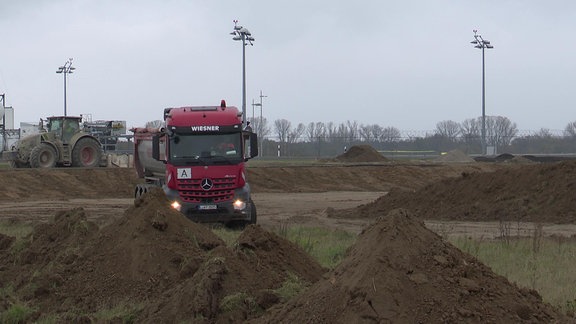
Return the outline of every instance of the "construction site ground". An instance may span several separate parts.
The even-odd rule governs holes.
[[[415,191],[446,178],[461,179],[462,175],[479,173],[472,189],[487,190],[495,180],[480,174],[503,170],[514,170],[525,167],[534,168],[535,164],[456,162],[395,162],[381,163],[284,163],[266,162],[247,170],[258,212],[258,224],[271,231],[285,225],[335,228],[357,233],[373,221],[374,217],[346,217],[347,209],[365,205],[375,201],[393,189],[397,191]],[[20,169],[0,169],[0,220],[13,219],[28,222],[47,222],[59,211],[80,207],[86,210],[88,219],[101,226],[113,221],[134,203],[133,194],[134,185],[139,182],[134,169],[128,168],[74,169],[65,168],[46,170]],[[501,234],[501,220],[513,221],[515,228],[529,234],[537,223],[542,225],[545,233],[568,236],[576,234],[576,220],[560,216],[551,219],[545,214],[538,219],[523,219],[513,212],[505,215],[486,215],[485,219],[471,219],[464,214],[449,218],[432,215],[424,219],[428,228],[443,235],[491,238]],[[421,207],[427,210],[434,199],[440,199],[446,205],[446,197],[438,198],[436,194],[446,192],[441,182],[427,192]],[[459,197],[459,205],[474,209],[481,202],[473,191],[469,196]],[[498,205],[496,196],[493,201],[489,195],[485,205]],[[539,189],[532,187],[524,187],[517,190],[533,191]],[[514,197],[514,193],[506,191],[506,195]],[[521,179],[509,179],[513,183]],[[507,179],[499,179],[504,183]]]
[[[265,323],[436,322],[570,322],[567,318],[542,300],[536,292],[516,287],[470,256],[462,253],[437,235],[461,235],[494,238],[501,234],[502,221],[513,222],[519,232],[531,233],[536,223],[544,226],[544,235],[576,236],[576,200],[572,198],[576,183],[576,162],[537,164],[519,159],[500,163],[476,162],[456,153],[441,159],[424,161],[386,161],[342,156],[332,160],[292,164],[257,161],[248,167],[248,177],[258,212],[258,226],[248,226],[240,236],[236,250],[225,249],[219,239],[203,226],[192,223],[165,207],[163,197],[157,193],[135,202],[133,196],[134,185],[140,181],[132,168],[68,169],[0,169],[0,220],[30,222],[37,225],[23,255],[14,257],[11,237],[0,235],[0,288],[10,286],[39,309],[38,318],[43,313],[64,314],[71,308],[88,315],[97,308],[133,300],[147,302],[138,316],[138,322],[245,322]],[[359,234],[357,243],[350,249],[341,265],[331,271],[322,268],[297,248],[271,232],[283,226],[309,226],[340,229]],[[286,280],[287,273],[295,274],[310,284],[310,288],[293,300],[283,301],[270,292]],[[245,300],[241,310],[223,307],[224,298],[239,291],[255,297]],[[67,320],[84,323],[92,318],[67,314]],[[12,301],[0,298],[0,311],[7,309]],[[255,313],[250,303],[255,303],[261,311]]]

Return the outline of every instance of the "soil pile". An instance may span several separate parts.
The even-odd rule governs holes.
[[[52,222],[36,226],[31,234],[23,240],[14,241],[4,236],[0,238],[3,247],[0,251],[0,288],[13,289],[16,296],[38,311],[26,320],[33,321],[42,316],[55,315],[62,321],[79,322],[94,321],[97,310],[132,308],[130,317],[141,322],[176,322],[201,318],[209,322],[232,318],[238,323],[254,315],[257,309],[265,309],[282,300],[276,291],[291,276],[310,283],[317,281],[325,270],[295,245],[254,225],[247,228],[242,234],[235,248],[230,248],[207,227],[190,221],[169,207],[163,191],[159,189],[148,193],[113,223],[101,229],[86,219],[85,211],[79,208],[57,214]],[[121,317],[111,321],[124,321]]]
[[[168,290],[145,311],[139,317],[141,322],[155,323],[162,322],[179,322],[192,321],[209,323],[216,322],[241,323],[260,315],[262,311],[282,301],[281,288],[290,278],[296,277],[306,285],[318,281],[326,270],[301,249],[292,243],[262,229],[254,224],[246,228],[238,239],[236,248],[231,250],[222,246],[213,250],[197,270],[191,272],[189,277]]]
[[[434,161],[439,162],[446,162],[465,163],[470,163],[475,162],[475,160],[463,152],[459,150],[452,150],[434,159]]]
[[[517,323],[521,322],[534,323],[568,322],[562,314],[543,302],[537,292],[518,288],[503,277],[495,274],[483,264],[444,241],[437,235],[425,228],[424,224],[405,210],[395,210],[379,220],[360,235],[355,245],[350,248],[345,259],[339,266],[305,292],[284,305],[275,307],[257,321],[269,323],[360,323],[364,322],[385,323]]]
[[[547,164],[509,165],[514,167],[483,173],[473,173],[463,172],[459,178],[448,178],[428,185],[418,190],[392,190],[386,195],[369,204],[361,206],[354,210],[331,211],[330,217],[342,218],[351,217],[362,217],[375,218],[397,208],[408,209],[424,219],[458,220],[465,221],[521,221],[547,223],[576,223],[576,201],[573,196],[576,185],[576,161],[565,161]]]
[[[389,160],[378,152],[370,145],[356,145],[351,147],[344,153],[336,157],[334,160],[340,162],[385,162]]]

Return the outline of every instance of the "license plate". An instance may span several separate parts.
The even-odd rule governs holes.
[[[217,205],[199,205],[198,208],[200,210],[215,210],[217,209]]]

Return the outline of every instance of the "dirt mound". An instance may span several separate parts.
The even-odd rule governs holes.
[[[232,318],[239,322],[254,315],[258,309],[265,309],[281,301],[275,292],[291,275],[309,283],[317,281],[326,270],[321,267],[297,246],[254,225],[247,228],[240,237],[235,248],[229,248],[208,227],[190,221],[169,207],[164,192],[157,188],[139,200],[116,221],[101,229],[86,220],[85,210],[79,208],[57,214],[51,222],[37,226],[29,236],[18,242],[4,236],[0,238],[4,248],[0,250],[0,288],[12,287],[17,296],[39,311],[27,319],[33,321],[42,315],[52,314],[63,321],[80,322],[93,321],[97,310],[114,309],[121,305],[134,308],[132,316],[142,322],[177,322],[200,318],[211,322],[224,318]],[[229,296],[240,298],[236,303],[223,307],[224,301],[235,300]]]
[[[534,161],[527,158],[523,156],[514,156],[514,157],[506,161],[507,163],[526,164],[530,164],[539,163],[536,161]]]
[[[434,159],[434,161],[439,162],[446,162],[465,163],[470,163],[475,162],[475,160],[463,152],[459,150],[452,150]]]
[[[93,237],[99,227],[86,220],[86,215],[82,209],[73,209],[68,211],[57,213],[51,223],[36,225],[32,233],[26,239],[19,241],[12,239],[1,255],[0,270],[0,277],[7,280],[16,289],[20,289],[20,294],[25,301],[36,298],[42,298],[48,295],[53,287],[61,285],[66,279],[65,270],[66,266],[74,262],[78,255],[79,246],[85,241]]]
[[[543,303],[537,292],[519,288],[503,277],[495,274],[483,264],[444,241],[437,235],[425,228],[424,224],[404,210],[394,210],[363,232],[340,265],[305,292],[286,304],[273,308],[256,322],[273,323],[350,323],[371,322],[436,323],[498,323],[516,323],[520,322],[545,323],[568,321],[565,317],[547,304]]]
[[[407,208],[424,219],[460,220],[469,221],[521,221],[545,223],[576,223],[576,200],[573,199],[576,174],[576,161],[566,161],[549,164],[536,164],[520,165],[487,173],[471,173],[463,172],[459,178],[448,178],[428,185],[415,191],[403,190],[393,190],[370,204],[364,205],[355,210],[347,210],[333,211],[329,216],[339,218],[344,218],[352,216],[374,218],[383,215],[396,208]]]
[[[340,162],[384,162],[389,160],[378,152],[370,145],[356,145],[351,147],[344,153],[336,157],[334,160]]]
[[[163,298],[154,303],[150,310],[142,315],[141,319],[151,323],[160,322],[177,322],[186,321],[192,318],[224,319],[228,322],[241,322],[259,315],[261,311],[283,300],[275,290],[279,289],[290,276],[295,276],[309,284],[318,281],[326,270],[296,245],[269,232],[256,225],[251,225],[243,231],[234,250],[221,247],[214,249],[210,254],[210,258],[188,279],[180,283],[165,293]]]
[[[200,267],[207,252],[224,243],[206,227],[189,221],[179,213],[169,208],[165,194],[160,188],[148,194],[147,198],[138,200],[133,207],[127,210],[123,217],[102,229],[94,240],[85,242],[81,257],[70,270],[66,284],[59,289],[59,294],[64,300],[61,306],[68,308],[73,306],[90,309],[91,305],[99,304],[111,307],[122,300],[143,300],[153,298],[163,291]],[[84,296],[80,305],[76,300],[77,296]]]

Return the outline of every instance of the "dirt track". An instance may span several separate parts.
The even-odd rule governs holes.
[[[295,225],[332,227],[358,233],[371,221],[366,219],[337,219],[327,217],[329,208],[340,209],[351,208],[372,202],[394,187],[406,190],[414,190],[448,177],[458,177],[464,172],[491,172],[501,167],[494,164],[457,163],[453,164],[393,164],[387,163],[321,164],[310,166],[275,166],[251,167],[248,174],[258,211],[258,223],[269,229],[285,224]],[[40,221],[45,222],[52,218],[56,212],[78,207],[84,208],[88,218],[101,226],[121,217],[126,209],[133,205],[132,191],[138,180],[133,169],[110,168],[89,170],[73,169],[35,170],[31,169],[0,170],[0,184],[5,190],[0,191],[0,219],[16,219],[35,222]]]
[[[395,208],[413,205],[412,209],[429,216],[424,218],[429,228],[443,235],[464,235],[488,238],[500,235],[501,225],[498,218],[465,217],[465,212],[456,215],[456,205],[482,209],[482,206],[497,206],[502,199],[488,193],[482,198],[473,191],[478,188],[482,192],[493,190],[512,198],[523,199],[534,186],[527,183],[542,166],[531,164],[459,163],[319,163],[319,165],[250,167],[248,176],[258,210],[258,223],[270,230],[283,224],[331,227],[358,233],[377,216]],[[125,210],[133,205],[132,191],[138,180],[133,169],[109,168],[87,170],[75,169],[34,170],[30,169],[0,170],[0,184],[4,190],[0,191],[0,219],[11,218],[28,221],[48,221],[58,211],[79,207],[84,208],[89,219],[102,226],[122,216]],[[514,221],[514,228],[517,233],[528,234],[534,229],[535,223],[544,224],[544,234],[576,235],[576,226],[572,219],[524,220],[511,217],[505,220]],[[408,193],[406,201],[386,208],[373,208],[371,204],[391,190],[395,193]],[[459,186],[466,186],[458,189],[465,197],[436,197],[437,193],[448,192],[464,178],[473,182]],[[440,217],[426,211],[434,210],[434,201],[449,202],[444,204],[450,210],[442,210],[437,213],[451,217]],[[512,216],[517,206],[513,204],[509,207],[499,207],[500,211],[508,209],[507,214]],[[518,187],[505,188],[496,181],[509,184],[520,183]],[[359,205],[362,217],[350,216]],[[409,193],[417,190],[424,192],[415,199]],[[494,171],[500,171],[496,177],[485,177]],[[563,209],[565,204],[561,204],[557,207]],[[442,183],[446,179],[453,179],[446,183]],[[515,170],[535,170],[529,172]]]

